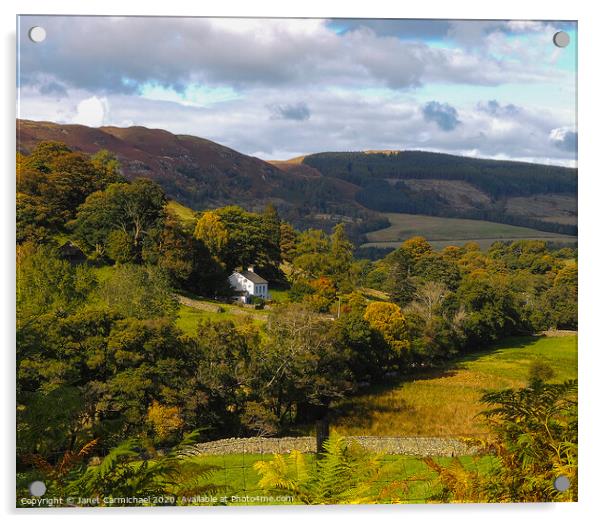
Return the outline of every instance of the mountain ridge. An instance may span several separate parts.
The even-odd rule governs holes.
[[[75,150],[90,154],[105,148],[116,155],[127,178],[147,177],[159,183],[170,197],[195,210],[237,204],[251,210],[259,210],[269,202],[274,203],[285,218],[299,226],[331,227],[341,216],[349,217],[364,232],[382,221],[382,213],[394,212],[477,219],[519,225],[568,234],[576,234],[576,169],[523,162],[474,158],[426,151],[379,151],[321,152],[284,160],[265,161],[204,138],[140,126],[125,127],[107,126],[92,128],[83,125],[17,120],[18,149],[26,155],[40,140],[62,141]],[[547,195],[532,207],[531,200],[539,195]]]

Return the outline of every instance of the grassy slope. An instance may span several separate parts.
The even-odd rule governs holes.
[[[426,372],[422,375],[403,379],[395,384],[379,387],[370,393],[348,399],[339,406],[339,414],[332,425],[342,434],[380,435],[461,435],[482,433],[485,429],[475,417],[484,408],[478,401],[484,390],[523,386],[527,383],[528,368],[531,361],[540,358],[550,364],[556,373],[554,381],[560,381],[577,377],[577,336],[555,338],[539,337],[511,338],[488,350],[459,359],[445,370]]]
[[[565,194],[549,194],[539,194],[528,197],[517,197],[509,198],[506,203],[506,211],[515,215],[534,217],[545,221],[577,225],[577,197]]]
[[[491,241],[502,239],[535,238],[540,239],[570,241],[576,239],[571,236],[548,233],[524,227],[520,227],[478,220],[474,220],[394,213],[386,213],[392,226],[366,234],[369,243],[363,245],[370,246],[396,246],[401,242],[413,236],[423,236],[428,240],[448,243],[463,243],[474,240]]]
[[[196,222],[197,217],[195,211],[185,206],[174,200],[169,200],[167,204],[167,209],[175,214],[181,221],[191,223]]]

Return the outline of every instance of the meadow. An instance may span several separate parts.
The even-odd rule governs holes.
[[[405,435],[446,436],[478,435],[487,431],[476,415],[485,408],[478,400],[485,390],[522,387],[527,384],[530,363],[537,360],[547,363],[554,370],[554,377],[549,381],[558,382],[577,377],[577,335],[562,337],[518,337],[510,338],[488,349],[458,359],[443,368],[427,371],[402,378],[397,381],[375,387],[366,393],[349,398],[336,405],[332,427],[342,434],[352,435],[397,436]]]
[[[215,456],[200,456],[192,458],[203,464],[216,467],[216,471],[203,481],[207,484],[220,486],[218,496],[226,496],[231,500],[227,503],[235,505],[264,504],[290,504],[285,501],[268,502],[254,501],[237,502],[236,498],[276,495],[279,493],[266,491],[258,486],[259,475],[252,465],[259,461],[271,461],[274,455],[241,453]],[[384,465],[382,477],[377,481],[373,490],[383,492],[380,502],[385,503],[394,501],[401,502],[423,503],[437,491],[433,483],[436,474],[426,466],[420,457],[400,455],[384,455],[379,457]],[[466,468],[484,473],[492,466],[491,456],[462,456],[458,458]],[[450,465],[452,458],[444,457],[433,458],[440,465]],[[307,453],[306,457],[310,467],[315,463],[315,456]]]
[[[199,320],[221,321],[228,320],[233,322],[238,325],[250,322],[258,326],[263,324],[267,319],[267,312],[253,310],[252,312],[237,306],[221,304],[213,310],[200,309],[180,304],[177,317],[176,324],[184,333],[193,336],[197,334]],[[213,305],[212,301],[202,302],[209,305]]]
[[[169,200],[167,204],[167,209],[176,215],[182,222],[195,224],[197,219],[197,213],[190,208],[185,206],[178,202],[174,200]]]
[[[576,238],[572,236],[544,232],[529,228],[521,227],[486,221],[395,213],[385,213],[392,226],[371,232],[366,235],[368,241],[362,247],[398,247],[403,241],[414,236],[423,236],[437,249],[450,245],[457,245],[472,241],[478,242],[482,249],[486,249],[495,241],[524,239],[563,242],[575,242]]]

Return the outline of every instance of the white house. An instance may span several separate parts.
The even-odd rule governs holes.
[[[268,281],[255,273],[252,266],[247,270],[233,272],[228,279],[230,286],[241,294],[245,303],[248,297],[253,296],[259,297],[264,299],[268,299]]]

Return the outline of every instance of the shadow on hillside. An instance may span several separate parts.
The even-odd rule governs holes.
[[[504,340],[500,341],[489,347],[485,348],[466,354],[465,353],[449,363],[456,366],[462,363],[467,362],[475,361],[485,356],[493,355],[502,352],[506,349],[521,349],[530,347],[538,341],[543,336],[533,335],[528,336],[517,336],[508,338]]]

